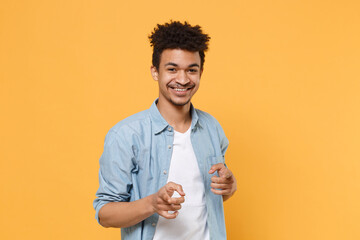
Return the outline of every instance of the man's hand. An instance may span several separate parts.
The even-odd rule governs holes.
[[[185,197],[185,193],[184,193],[181,185],[172,182],[168,182],[167,184],[160,189],[157,193],[153,194],[152,203],[153,208],[155,212],[156,212],[163,217],[168,219],[172,219],[176,218],[178,214],[177,210],[181,209],[181,205],[185,200],[184,195]],[[180,195],[182,197],[174,198],[172,197],[174,193],[174,191],[177,191]],[[169,213],[168,211],[174,211],[173,213]]]
[[[212,183],[211,184],[211,190],[214,194],[221,195],[223,196],[223,200],[225,201],[231,197],[235,192],[237,189],[237,185],[236,180],[234,176],[230,170],[222,163],[219,163],[212,166],[208,173],[212,174],[217,171],[218,171],[219,177],[215,175],[211,178]]]

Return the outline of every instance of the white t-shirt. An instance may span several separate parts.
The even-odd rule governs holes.
[[[185,202],[183,203],[178,215],[175,219],[167,219],[160,216],[153,240],[159,240],[167,239],[176,240],[192,240],[190,239],[199,240],[209,240],[209,230],[207,224],[207,212],[205,202],[205,193],[204,184],[193,149],[191,142],[190,135],[190,128],[185,133],[181,133],[174,131],[173,151],[170,166],[168,180],[169,181],[182,185],[185,195]],[[178,197],[180,196],[175,190],[173,197]]]

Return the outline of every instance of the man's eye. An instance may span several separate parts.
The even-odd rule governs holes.
[[[189,69],[188,71],[192,73],[196,73],[197,71],[197,69]]]
[[[177,71],[176,70],[175,68],[168,68],[168,71],[173,72]]]

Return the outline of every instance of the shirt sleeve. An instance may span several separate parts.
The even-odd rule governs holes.
[[[93,205],[96,211],[96,218],[99,223],[99,210],[106,204],[110,202],[126,202],[130,200],[130,191],[132,187],[132,181],[131,172],[134,168],[134,156],[131,144],[132,143],[125,138],[126,135],[110,130],[105,139],[104,150],[102,155],[100,158],[99,183],[99,188],[96,193],[96,198],[93,203]]]

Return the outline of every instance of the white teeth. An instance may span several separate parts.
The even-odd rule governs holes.
[[[176,91],[186,91],[188,89],[183,89],[175,88]]]

